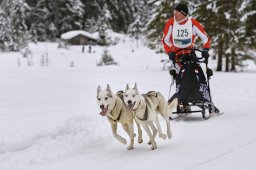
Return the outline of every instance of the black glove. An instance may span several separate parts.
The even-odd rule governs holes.
[[[172,61],[176,60],[175,59],[176,54],[173,52],[169,52],[168,55],[170,60]]]
[[[168,73],[172,76],[173,76],[174,79],[176,79],[176,70],[172,69],[168,71],[170,72]]]
[[[195,52],[191,52],[193,53],[190,53],[191,61],[193,61],[195,63],[199,62],[199,58],[198,60],[197,56]]]
[[[209,57],[209,52],[208,54],[209,49],[205,48],[204,48],[202,52],[202,57],[206,59],[210,58]]]

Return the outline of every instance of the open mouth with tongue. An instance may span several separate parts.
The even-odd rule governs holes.
[[[133,106],[134,108],[135,102],[134,103],[130,102],[128,102],[128,110],[130,111],[134,111]]]
[[[102,116],[106,116],[108,108],[108,104],[107,107],[104,107],[104,105],[100,105],[101,110],[100,115]]]

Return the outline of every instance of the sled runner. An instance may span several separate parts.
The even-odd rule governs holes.
[[[175,52],[176,53],[182,50],[191,50],[191,53],[184,55],[180,56],[178,59],[173,62],[173,65],[179,63],[182,65],[177,75],[175,70],[170,70],[170,74],[174,77],[173,78],[176,82],[176,93],[170,98],[168,102],[170,102],[177,97],[179,103],[177,107],[177,111],[172,113],[177,116],[170,117],[171,120],[183,117],[192,114],[196,113],[200,113],[204,119],[208,119],[211,117],[222,114],[218,108],[214,104],[212,100],[210,89],[209,79],[213,74],[212,70],[208,68],[208,58],[197,57],[195,51],[203,52],[200,49],[188,48],[185,49],[181,49]],[[205,64],[205,73],[202,68],[201,64]],[[195,108],[195,110],[191,110],[191,108]]]

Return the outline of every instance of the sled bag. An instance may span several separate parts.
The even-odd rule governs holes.
[[[176,84],[177,90],[176,88],[177,96],[179,101],[199,101],[197,100],[210,102],[211,101],[210,94],[207,82],[202,69],[199,64],[193,63],[187,63],[182,66],[180,70],[179,74],[176,80],[177,86]]]

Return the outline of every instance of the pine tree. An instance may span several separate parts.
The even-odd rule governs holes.
[[[55,0],[57,1],[43,0],[33,1],[27,0],[30,8],[29,9],[26,19],[30,33],[35,39],[42,40],[51,40],[55,41],[55,39],[59,37],[63,33],[74,29],[79,30],[77,29],[82,29],[82,17],[84,12],[83,5],[80,0]]]
[[[235,0],[227,4],[228,8],[225,13],[227,20],[227,28],[225,32],[225,45],[226,49],[225,53],[226,63],[225,71],[227,72],[232,71],[236,72],[238,68],[243,68],[244,66],[244,61],[249,59],[251,58],[246,51],[250,49],[250,46],[248,49],[248,39],[246,33],[246,23],[241,20],[243,14],[242,13],[241,7],[242,7],[242,9],[245,4],[243,5],[244,2],[241,0]]]
[[[174,4],[174,1],[170,0],[163,0],[159,1],[155,0],[153,0],[149,2],[149,6],[153,6],[154,7],[153,12],[156,15],[153,15],[151,20],[148,23],[146,27],[147,33],[147,37],[149,40],[150,41],[149,46],[151,48],[156,48],[160,49],[161,52],[162,50],[162,46],[161,41],[165,24],[170,17],[172,13]]]
[[[230,54],[227,49],[226,53],[226,68],[225,70],[226,72],[231,71],[236,71],[236,67],[238,64],[238,53],[241,48],[243,48],[241,42],[242,40],[240,35],[241,33],[240,29],[241,25],[239,13],[237,13],[237,10],[240,5],[241,1],[239,0],[235,0],[231,3],[227,5],[230,7],[228,20],[228,27],[227,32],[226,32],[228,37],[226,45],[230,50]]]
[[[6,12],[4,10],[0,9],[0,50],[3,51],[7,51],[9,46],[9,43],[11,43],[11,26],[9,18],[7,16]]]
[[[255,26],[252,24],[255,23],[255,1],[251,0],[244,1],[240,0],[229,1],[217,0],[206,0],[208,1],[199,2],[197,5],[194,13],[198,20],[203,21],[205,28],[207,32],[211,38],[212,43],[212,47],[217,54],[218,58],[217,67],[217,71],[222,71],[222,63],[223,57],[225,60],[225,71],[236,71],[238,67],[243,68],[243,61],[251,58],[249,53],[252,49],[256,49],[253,47],[255,35]]]
[[[256,34],[256,29],[255,25],[256,21],[256,1],[254,0],[246,0],[248,1],[243,1],[243,2],[240,9],[239,10],[242,15],[241,21],[245,24],[245,31],[244,31],[246,39],[245,42],[249,47],[250,48],[255,49],[256,47],[256,40],[255,42]]]
[[[148,5],[146,0],[134,0],[133,4],[134,8],[134,20],[129,26],[128,32],[131,37],[135,37],[136,39],[140,37],[140,36],[144,36],[144,33],[148,32],[147,31],[144,26],[146,25],[149,20],[152,13],[150,9],[150,6]]]
[[[44,0],[36,0],[30,1],[32,0],[26,0],[29,6],[28,12],[26,16],[26,21],[30,35],[30,40],[34,41],[35,43],[37,40],[44,41],[49,39],[53,39],[53,34],[48,30],[49,26],[50,20],[53,20],[52,13],[51,14],[52,8],[48,8],[51,7],[53,5],[52,1]]]
[[[117,32],[121,32],[126,33],[128,32],[128,28],[131,22],[132,23],[134,20],[134,16],[132,4],[132,0],[120,1],[106,0],[107,8],[111,16],[111,22],[109,23],[112,29]]]
[[[197,19],[203,26],[205,29],[211,40],[211,49],[212,47],[216,53],[217,51],[217,64],[217,70],[220,71],[222,70],[222,66],[223,46],[222,38],[224,34],[224,28],[218,25],[221,25],[225,23],[225,17],[222,12],[222,8],[219,8],[219,7],[216,1],[211,0],[207,0],[205,1],[200,1],[196,2],[194,8],[196,9],[193,13],[193,17]]]
[[[83,5],[83,9],[84,11],[82,19],[82,29],[87,31],[90,32],[95,32],[97,30],[98,26],[98,24],[94,24],[100,19],[100,15],[97,15],[101,13],[101,2],[98,1],[100,0],[81,0],[81,1]]]
[[[240,19],[243,25],[242,30],[241,28],[243,43],[243,52],[240,52],[240,56],[241,55],[243,60],[249,60],[247,59],[254,60],[256,64],[256,53],[255,55],[256,43],[255,39],[256,37],[256,29],[255,25],[256,21],[256,2],[253,0],[245,0],[247,1],[243,1],[241,6],[238,11],[241,13],[241,19]]]
[[[72,30],[72,29],[79,30],[82,28],[82,19],[83,13],[84,13],[82,4],[80,0],[59,0],[57,4],[56,2],[55,5],[54,11],[56,11],[56,9],[58,9],[56,14],[54,14],[54,25],[55,25],[58,32],[57,37],[58,37],[63,33]]]
[[[0,26],[1,32],[0,40],[2,50],[18,51],[23,48],[27,46],[28,40],[28,34],[27,27],[25,21],[25,15],[27,7],[27,4],[22,0],[10,0],[6,2],[5,7],[0,13],[1,17],[0,16],[1,20]]]

